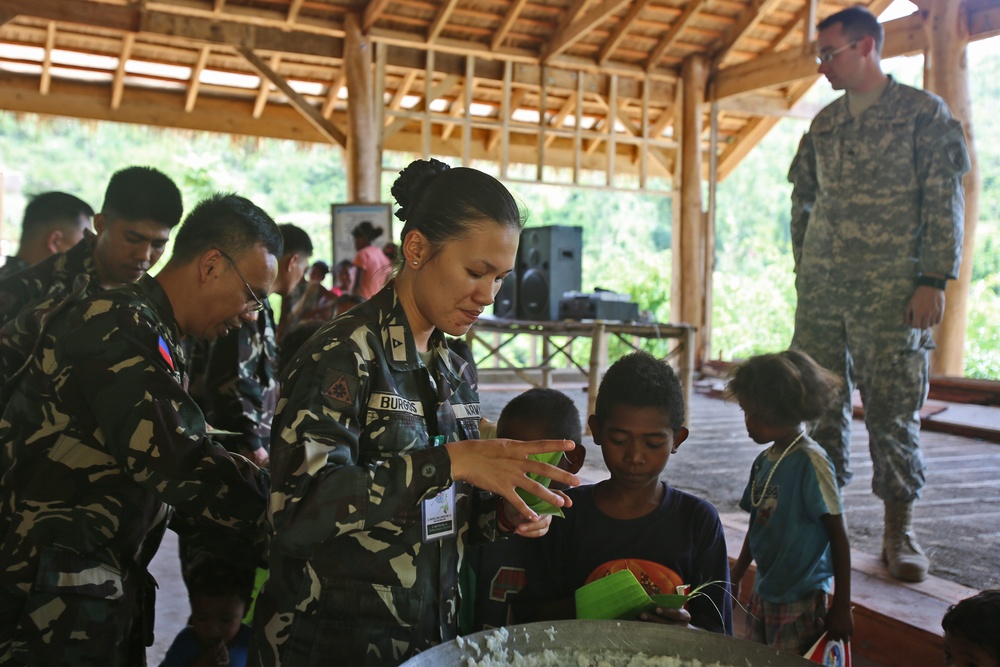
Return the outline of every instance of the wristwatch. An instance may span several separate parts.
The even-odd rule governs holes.
[[[942,290],[946,289],[947,279],[944,278],[921,275],[916,278],[916,286],[926,286]]]

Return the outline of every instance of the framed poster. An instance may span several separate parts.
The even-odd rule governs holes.
[[[384,233],[374,240],[373,244],[381,248],[387,243],[396,243],[392,227],[392,205],[387,203],[383,204],[331,204],[333,257],[331,267],[331,272],[335,272],[336,265],[343,260],[352,261],[356,253],[351,232],[356,226],[365,221],[369,222],[373,227],[382,229]]]

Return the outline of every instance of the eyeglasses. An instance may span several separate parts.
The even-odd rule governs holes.
[[[239,268],[236,262],[224,251],[222,249],[216,248],[231,264],[241,279],[254,302],[254,305],[248,305],[245,312],[252,313],[259,313],[264,310],[264,305],[257,297]]]
[[[821,65],[830,63],[838,54],[856,46],[859,40],[853,40],[833,50],[820,52],[816,56],[816,63]]]

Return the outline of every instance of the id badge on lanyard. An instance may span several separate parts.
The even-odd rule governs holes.
[[[456,508],[455,485],[453,484],[435,496],[423,501],[422,508],[423,542],[428,543],[456,535]],[[433,436],[432,446],[440,446],[444,444],[445,440],[444,436]]]

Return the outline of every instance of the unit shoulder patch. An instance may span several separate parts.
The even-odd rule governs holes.
[[[357,394],[358,384],[358,378],[350,375],[342,371],[332,369],[327,371],[324,383],[323,395],[331,402],[334,407],[346,407],[352,405]]]

